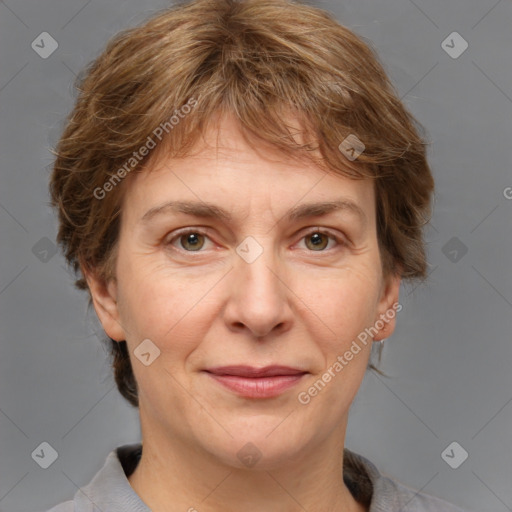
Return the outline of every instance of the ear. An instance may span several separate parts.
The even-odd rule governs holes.
[[[90,289],[92,301],[97,315],[102,325],[104,330],[109,337],[117,341],[122,341],[126,340],[126,330],[121,326],[120,315],[118,305],[118,293],[116,281],[113,277],[107,282],[103,279],[99,278],[97,274],[93,271],[82,269],[82,272]]]
[[[391,274],[384,278],[379,301],[374,325],[379,329],[378,333],[373,337],[374,341],[379,341],[389,337],[394,331],[396,324],[396,319],[397,313],[403,308],[399,301],[399,292],[401,280],[399,273]]]

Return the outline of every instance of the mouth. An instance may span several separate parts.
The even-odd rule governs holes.
[[[204,371],[208,376],[224,387],[242,397],[249,398],[269,398],[277,396],[299,383],[308,372],[297,368],[275,365],[260,368],[242,365],[236,366],[229,366],[210,368]]]

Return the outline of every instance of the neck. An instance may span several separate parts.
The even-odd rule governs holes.
[[[217,458],[181,440],[156,435],[144,436],[143,428],[143,449],[141,459],[136,469],[128,478],[132,487],[153,512],[213,512],[242,509],[246,512],[304,512],[319,512],[327,510],[335,512],[364,512],[368,509],[355,500],[343,481],[343,455],[344,433],[340,438],[339,433],[321,446],[316,446],[292,460],[263,469],[258,469],[257,463],[254,467],[241,469],[223,463]]]

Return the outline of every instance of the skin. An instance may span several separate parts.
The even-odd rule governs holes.
[[[361,331],[371,326],[398,301],[400,277],[383,275],[377,239],[374,187],[369,180],[353,180],[326,172],[306,162],[293,161],[265,145],[252,149],[242,138],[235,120],[226,114],[210,127],[194,154],[178,160],[159,158],[150,171],[132,175],[125,192],[114,281],[105,282],[86,272],[96,311],[107,334],[116,341],[127,341],[138,386],[143,450],[142,460],[128,481],[152,511],[234,511],[243,508],[246,512],[345,511],[353,512],[367,510],[354,500],[342,480],[342,458],[349,408],[365,375],[371,348],[371,340],[306,406],[298,402],[298,393],[308,389],[351,345]],[[207,367],[244,363],[259,367],[276,364],[298,367],[308,372],[298,385],[271,399],[245,399],[226,389],[202,371]],[[158,214],[146,222],[140,220],[148,210],[172,200],[208,201],[225,209],[233,216],[230,221],[169,212]],[[365,215],[360,217],[350,209],[289,221],[285,213],[299,204],[342,199],[356,204]],[[147,367],[132,354],[143,339],[151,339],[161,354]],[[252,264],[241,258],[235,250],[250,235],[264,251]],[[250,469],[236,455],[249,441],[258,448],[262,458]],[[207,229],[208,233],[193,240],[176,232],[181,228]],[[392,318],[375,337],[375,341],[389,337],[396,325]],[[313,244],[318,229],[330,231]]]

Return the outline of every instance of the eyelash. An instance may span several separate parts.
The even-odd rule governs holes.
[[[330,231],[320,228],[316,228],[304,234],[300,240],[317,233],[326,235],[330,240],[334,240],[338,246],[333,249],[335,250],[347,245],[346,241],[335,235]],[[209,238],[206,230],[199,228],[185,228],[177,232],[174,235],[166,244],[168,246],[172,246],[174,241],[179,239],[185,235],[190,234],[197,234],[205,236]],[[188,251],[182,248],[178,248],[179,251],[189,254],[205,252],[203,250],[193,251]],[[310,250],[307,252],[316,253],[325,253],[330,251],[327,249],[316,251]]]

